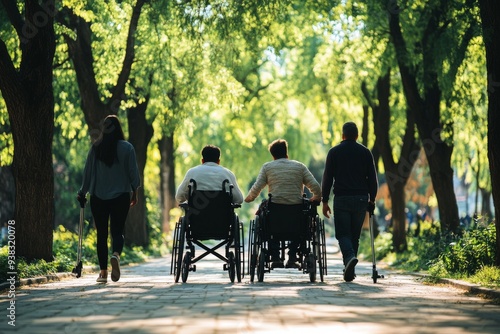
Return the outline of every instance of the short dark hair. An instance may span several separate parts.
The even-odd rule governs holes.
[[[287,147],[288,145],[286,140],[280,139],[275,139],[269,146],[269,151],[275,159],[286,158],[287,156]]]
[[[207,145],[202,149],[201,153],[204,161],[207,162],[213,162],[217,163],[220,159],[220,156],[221,152],[219,147],[212,145]]]
[[[354,140],[357,139],[358,135],[358,129],[355,123],[353,122],[347,122],[343,125],[342,132],[346,139]]]

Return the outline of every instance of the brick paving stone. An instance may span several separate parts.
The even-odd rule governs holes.
[[[343,282],[341,256],[337,253],[328,256],[328,273],[324,282],[309,283],[309,276],[297,270],[279,269],[265,274],[264,281],[251,283],[246,275],[240,283],[231,283],[219,260],[208,257],[198,263],[196,272],[190,272],[187,283],[175,283],[170,271],[170,258],[155,259],[143,264],[123,267],[120,282],[96,283],[97,274],[85,274],[80,278],[70,278],[43,284],[19,287],[16,292],[16,328],[7,324],[7,308],[10,301],[6,293],[0,294],[0,308],[4,313],[0,327],[0,333],[66,333],[70,334],[117,333],[151,334],[156,333],[190,334],[261,333],[334,333],[368,333],[372,334],[411,333],[500,333],[500,306],[488,300],[448,285],[427,285],[420,277],[381,270],[385,277],[374,284],[371,278],[371,263],[361,261],[356,268],[357,278],[351,283]]]

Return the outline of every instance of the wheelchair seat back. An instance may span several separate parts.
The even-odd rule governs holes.
[[[189,209],[186,215],[189,225],[188,230],[192,238],[197,240],[222,239],[228,238],[230,234],[230,228],[233,221],[234,211],[230,195],[225,191],[202,191],[196,190],[192,192],[188,203]]]
[[[265,222],[265,228],[266,234],[269,239],[281,240],[285,241],[290,240],[298,240],[306,237],[307,229],[307,222],[303,204],[292,205],[278,204],[272,202],[268,204],[268,211]]]

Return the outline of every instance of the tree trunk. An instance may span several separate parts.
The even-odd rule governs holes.
[[[15,182],[11,165],[7,166],[0,166],[0,221],[2,224],[6,221],[14,217],[15,203]]]
[[[28,261],[35,259],[53,260],[52,248],[53,240],[54,208],[54,186],[52,156],[52,145],[54,122],[54,106],[52,65],[55,49],[55,36],[53,27],[54,1],[42,1],[40,6],[38,1],[25,1],[25,21],[21,16],[16,6],[10,6],[4,1],[4,6],[9,18],[17,32],[21,43],[22,59],[19,70],[14,67],[5,43],[0,40],[0,89],[8,110],[14,145],[13,173],[16,191],[15,196],[15,210],[14,217],[8,217],[7,220],[14,220],[16,255],[25,257]],[[44,24],[32,25],[26,24],[43,20]]]
[[[138,203],[130,209],[125,226],[125,244],[131,246],[141,246],[146,247],[149,243],[147,228],[146,207],[144,189],[144,173],[147,157],[147,149],[150,141],[153,135],[153,126],[146,121],[146,111],[149,99],[149,96],[144,103],[139,104],[135,107],[129,109],[127,115],[128,119],[129,137],[129,141],[135,148],[137,161],[141,183],[141,187],[138,190]]]
[[[161,160],[160,165],[160,173],[161,185],[160,189],[161,197],[162,221],[162,232],[166,234],[170,234],[170,210],[176,206],[175,195],[175,173],[174,140],[174,134],[169,134],[171,135],[164,136],[160,139],[158,144],[160,151]]]
[[[489,222],[490,221],[491,221],[493,217],[492,216],[492,210],[490,202],[491,196],[491,191],[487,190],[488,189],[480,188],[482,200],[481,213],[482,215],[487,217]]]
[[[405,184],[398,182],[391,186],[390,195],[391,193],[392,209],[393,231],[393,237],[392,241],[393,247],[395,252],[399,253],[404,251],[407,249],[406,232],[406,223],[405,200]]]
[[[496,266],[500,267],[500,179],[500,85],[500,41],[498,37],[500,34],[500,21],[498,17],[500,10],[500,2],[497,0],[479,0],[481,19],[482,19],[483,35],[486,51],[486,58],[488,79],[488,153],[491,178],[493,200],[495,209],[496,239],[496,257],[495,262]]]
[[[440,31],[439,29],[431,27],[431,23],[427,27],[422,42],[423,50],[423,58],[422,69],[424,73],[423,91],[423,98],[420,94],[421,89],[417,83],[417,75],[410,67],[408,61],[410,57],[401,30],[398,13],[395,11],[390,13],[390,34],[395,48],[405,95],[409,107],[414,113],[418,130],[429,164],[431,178],[438,203],[441,226],[445,230],[456,230],[459,225],[459,216],[453,184],[453,171],[451,167],[451,156],[453,148],[442,141],[439,132],[442,128],[440,116],[441,93],[432,57],[435,45],[433,44],[437,37],[431,38],[428,34]],[[437,17],[433,17],[428,21],[434,24],[438,24]]]
[[[362,125],[361,138],[361,142],[364,146],[368,147],[368,143],[369,123],[369,110],[368,106],[364,105],[363,108],[363,118]]]
[[[368,91],[365,83],[362,84],[362,91],[373,111],[374,126],[376,138],[375,142],[383,162],[386,173],[386,178],[391,198],[392,205],[393,233],[393,244],[395,252],[401,252],[407,249],[405,215],[406,200],[405,195],[405,187],[412,170],[414,164],[418,157],[420,151],[420,147],[417,143],[415,137],[415,126],[414,117],[411,109],[407,109],[407,122],[399,159],[397,163],[394,160],[394,156],[389,134],[390,126],[391,113],[389,101],[390,93],[390,69],[386,74],[378,79],[377,84],[377,90],[378,104],[374,103]]]
[[[438,83],[437,74],[429,69],[427,87],[424,94],[423,106],[415,116],[417,126],[422,143],[429,165],[430,175],[438,203],[440,224],[443,231],[456,231],[460,224],[458,208],[454,187],[453,178],[454,174],[451,164],[451,158],[453,150],[453,144],[446,143],[442,140],[441,135],[442,125],[440,119],[441,90]]]

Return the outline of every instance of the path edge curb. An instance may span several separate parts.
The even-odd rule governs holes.
[[[459,280],[447,278],[433,278],[437,283],[446,284],[473,294],[484,295],[492,299],[500,299],[500,290],[483,287],[479,285]],[[428,274],[416,273],[411,272],[407,274],[424,278],[429,278],[432,276]]]

